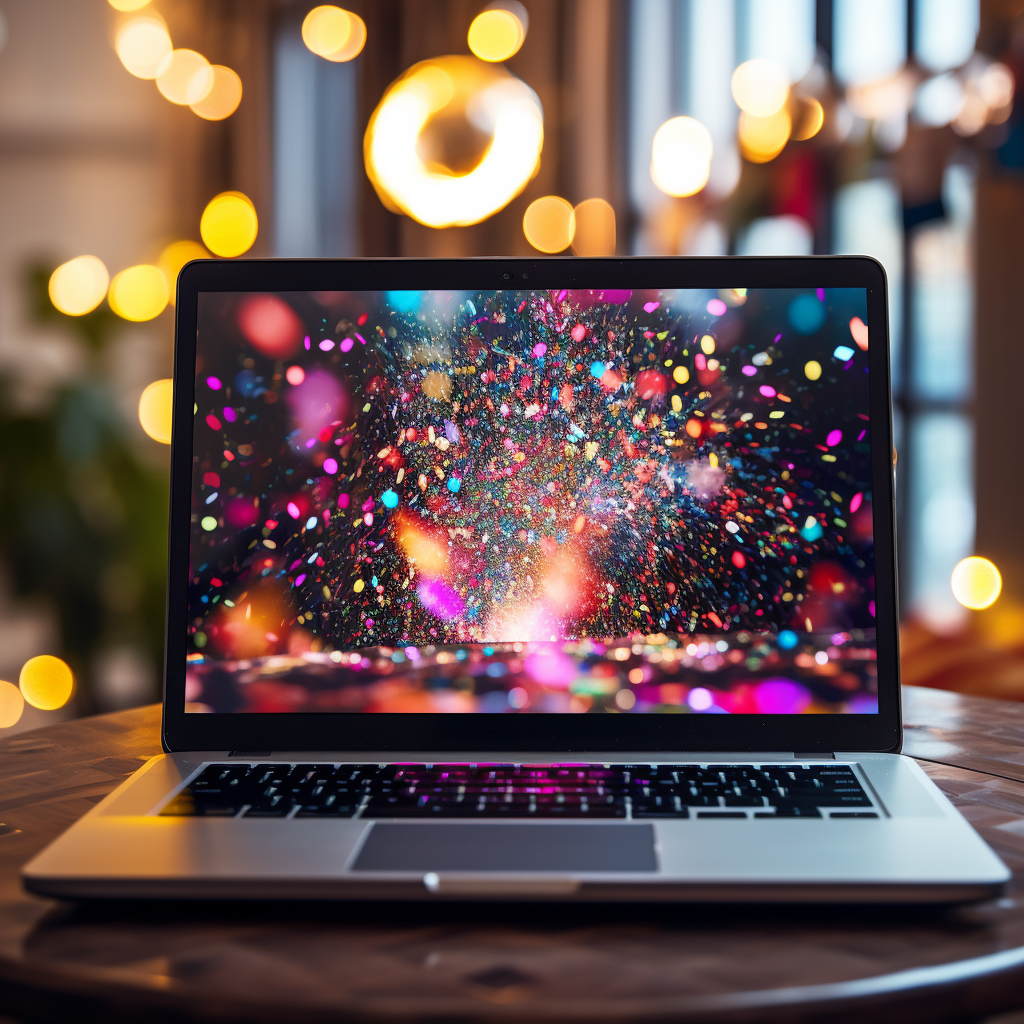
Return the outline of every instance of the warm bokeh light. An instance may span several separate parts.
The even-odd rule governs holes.
[[[995,110],[1008,106],[1013,101],[1014,91],[1014,75],[1007,66],[999,62],[993,62],[979,75],[977,84],[980,97],[989,108]]]
[[[159,257],[158,266],[164,275],[167,282],[169,295],[168,300],[171,305],[175,304],[176,283],[178,275],[183,267],[192,260],[209,258],[210,254],[204,247],[197,242],[189,240],[181,240],[172,243],[165,248]]]
[[[824,124],[824,110],[820,102],[812,97],[802,97],[799,102],[795,121],[792,126],[791,138],[797,141],[804,141],[813,137],[820,131]]]
[[[165,26],[159,19],[151,17],[140,17],[129,20],[119,27],[115,39],[115,50],[124,67],[134,76],[144,79],[155,79],[163,62],[172,52],[172,42]]]
[[[971,556],[960,561],[953,570],[951,581],[952,592],[959,603],[970,609],[979,610],[990,606],[998,599],[1002,585],[1002,580],[998,568],[989,560],[979,556]]]
[[[713,152],[712,138],[706,127],[700,122],[688,116],[674,117],[660,126],[654,137],[652,149],[651,177],[657,187],[666,194],[679,197],[695,194],[706,185],[710,174],[710,163]]]
[[[12,683],[4,680],[0,680],[0,729],[11,728],[20,720],[24,709],[25,700],[19,688]]]
[[[159,267],[143,264],[128,268],[115,275],[110,285],[108,299],[111,309],[119,316],[127,320],[138,322],[150,320],[159,315],[168,304],[169,292],[168,281]]]
[[[359,16],[332,5],[322,5],[311,10],[306,16],[302,25],[302,35],[305,45],[315,54],[331,61],[340,62],[351,60],[361,52],[366,40],[365,24]]]
[[[212,65],[213,83],[209,92],[202,100],[190,104],[190,109],[199,116],[208,120],[221,120],[230,116],[238,107],[242,98],[242,81],[238,74],[230,68],[220,65]]]
[[[769,117],[781,109],[787,100],[789,90],[787,78],[782,68],[772,61],[763,59],[748,60],[736,68],[731,78],[731,88],[733,97],[740,109],[751,115],[758,117]]]
[[[208,60],[196,51],[188,49],[175,49],[161,62],[156,79],[157,86],[162,95],[171,102],[180,105],[199,104],[211,91],[214,84],[214,73]]]
[[[522,21],[513,11],[495,5],[485,10],[475,17],[469,28],[467,40],[471,52],[480,59],[490,62],[499,62],[507,60],[519,50],[525,40],[526,32]]]
[[[600,198],[592,198],[579,203],[575,208],[575,230],[572,242],[573,251],[579,256],[613,256],[616,250],[616,227],[615,212],[610,203]]]
[[[740,114],[738,129],[740,149],[743,157],[754,163],[766,163],[780,154],[789,139],[792,125],[788,111],[783,107],[770,117],[757,117],[744,112]]]
[[[55,308],[66,315],[75,316],[84,315],[97,307],[106,295],[110,279],[106,267],[98,257],[88,255],[75,258],[57,267],[50,277],[48,289],[50,298]]]
[[[242,193],[233,191],[219,194],[207,205],[201,218],[200,229],[201,236],[208,249],[217,256],[234,257],[243,254],[255,243],[258,230],[258,221],[255,208],[250,199]]]
[[[543,141],[543,113],[538,99],[531,89],[498,64],[486,64],[472,57],[450,56],[417,63],[389,87],[371,118],[363,141],[366,170],[384,204],[431,227],[476,224],[501,209],[523,190],[538,168]],[[454,130],[465,124],[464,137],[480,139],[479,152],[469,154],[449,146]]]
[[[575,232],[575,215],[572,205],[566,200],[557,196],[546,196],[531,202],[524,215],[523,222],[524,234],[532,246],[542,252],[549,253],[561,252],[572,244]]]
[[[68,665],[59,658],[49,655],[41,655],[28,660],[22,668],[19,679],[20,690],[26,702],[33,706],[42,710],[55,710],[64,706],[72,696],[74,685],[74,677]]]
[[[161,443],[170,444],[173,401],[172,379],[162,379],[152,383],[145,388],[140,398],[138,412],[140,422],[147,435]]]
[[[151,0],[108,0],[109,5],[116,10],[122,12],[132,12],[141,9],[149,4]]]

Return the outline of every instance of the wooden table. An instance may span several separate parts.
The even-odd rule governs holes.
[[[1007,899],[953,910],[805,907],[466,905],[267,905],[189,904],[76,907],[27,895],[19,885],[18,868],[158,749],[158,707],[149,707],[20,734],[0,743],[0,881],[0,1018],[81,1023],[122,1021],[299,1022],[511,1021],[550,1022],[661,1021],[971,1021],[1024,1004],[1024,705],[912,688],[905,691],[906,746],[1016,874]]]

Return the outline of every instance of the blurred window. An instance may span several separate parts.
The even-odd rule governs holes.
[[[813,255],[813,235],[810,227],[804,219],[794,216],[780,216],[760,218],[753,220],[739,238],[736,249],[738,255],[760,256],[765,255]]]
[[[737,19],[737,63],[753,59],[770,59],[782,66],[787,73],[790,82],[797,82],[807,74],[815,59],[816,41],[815,0],[738,0]]]
[[[833,0],[833,43],[832,66],[837,79],[844,84],[858,84],[886,78],[898,72],[907,57],[906,37],[907,15],[906,0]]]
[[[916,61],[932,71],[944,71],[963,65],[973,53],[980,20],[979,0],[914,0],[914,49]]]

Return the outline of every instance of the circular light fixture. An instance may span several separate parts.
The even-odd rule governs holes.
[[[523,190],[538,168],[543,142],[543,112],[535,92],[500,66],[462,56],[446,56],[415,64],[388,88],[370,119],[364,139],[364,156],[367,173],[385,206],[435,228],[478,223],[504,207]]]
[[[661,125],[655,134],[652,147],[651,177],[657,187],[668,195],[682,197],[696,194],[707,184],[710,174],[710,164],[713,153],[713,143],[710,133],[702,123],[691,117],[681,116],[673,118]]]
[[[201,237],[209,250],[217,256],[226,257],[237,257],[250,249],[257,237],[258,221],[255,208],[250,199],[242,193],[233,191],[220,194],[212,199],[205,209],[201,219],[200,228]]]
[[[173,383],[171,379],[163,379],[152,383],[145,388],[140,398],[138,409],[140,423],[148,436],[161,443],[170,444],[173,402]]]
[[[75,258],[57,267],[50,277],[48,288],[50,299],[56,309],[69,316],[81,316],[95,309],[106,295],[110,279],[107,269],[101,260],[94,256],[88,255]]]

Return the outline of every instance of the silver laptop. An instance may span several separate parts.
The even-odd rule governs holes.
[[[189,264],[178,283],[163,750],[23,869],[31,891],[65,897],[958,901],[998,894],[1010,873],[910,758],[902,757],[885,274],[870,258],[751,259],[212,261]]]

